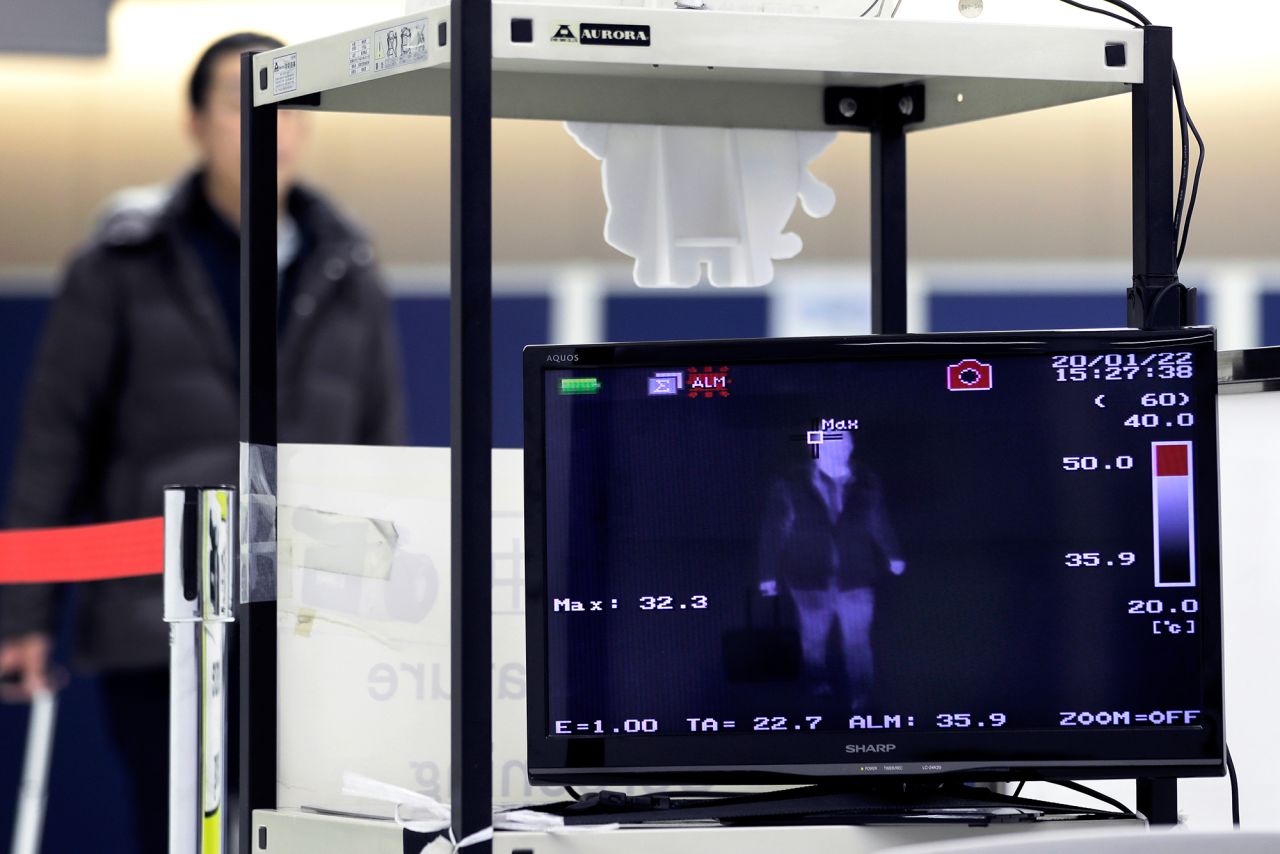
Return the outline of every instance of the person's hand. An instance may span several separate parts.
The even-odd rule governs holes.
[[[760,592],[766,597],[773,597],[777,595],[777,581],[772,579],[760,582],[759,588]]]
[[[4,639],[0,644],[0,702],[29,702],[35,694],[51,689],[48,668],[51,643],[49,635],[39,632]]]
[[[899,559],[892,559],[889,563],[889,569],[892,574],[896,576],[901,576],[905,571],[905,560]]]

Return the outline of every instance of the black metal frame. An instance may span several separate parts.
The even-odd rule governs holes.
[[[490,826],[492,819],[491,588],[491,455],[492,443],[491,314],[491,4],[486,0],[452,0],[450,25],[454,59],[451,64],[451,437],[452,457],[451,678],[454,701],[451,708],[453,833],[458,840]],[[253,73],[251,52],[242,56],[241,76],[242,192],[241,239],[241,443],[276,445],[276,309],[278,272],[275,250],[277,217],[276,138],[278,105],[253,106],[254,87],[266,87]],[[240,773],[238,784],[241,852],[253,851],[252,811],[276,807],[277,735],[275,601],[239,605]],[[479,854],[492,849],[488,841],[471,846]]]
[[[1133,284],[1127,293],[1129,326],[1146,329],[1174,328],[1196,323],[1195,290],[1182,285],[1178,279],[1177,234],[1174,225],[1174,151],[1173,138],[1174,116],[1172,92],[1174,69],[1172,53],[1172,31],[1167,27],[1144,27],[1144,82],[1132,88]]]
[[[450,378],[452,471],[451,584],[451,793],[453,832],[457,840],[492,825],[491,574],[492,371],[491,366],[491,81],[492,29],[490,0],[451,0],[451,271]],[[474,845],[479,854],[492,850],[489,841]]]
[[[490,587],[491,465],[491,7],[488,0],[451,0],[452,53],[451,326],[452,555],[452,787],[455,836],[463,836],[489,826],[491,808]],[[1144,82],[1132,90],[1134,281],[1128,292],[1129,325],[1146,329],[1184,326],[1194,321],[1195,292],[1178,282],[1171,179],[1173,174],[1172,41],[1168,27],[1145,27]],[[253,107],[252,58],[242,60],[242,263],[241,440],[256,445],[276,444],[276,216],[275,137],[277,109],[304,103]],[[923,86],[856,90],[874,110],[855,118],[839,106],[850,91],[827,90],[823,101],[832,126],[868,130],[872,135],[872,328],[877,334],[907,331],[906,127],[923,116]],[[275,807],[276,737],[275,602],[239,606],[241,759],[239,787],[241,851],[252,851],[252,810]],[[1139,808],[1155,823],[1176,822],[1176,779],[1138,781]]]
[[[251,53],[241,56],[241,189],[240,438],[242,447],[277,445],[277,260],[275,242],[278,216],[276,156],[278,111],[275,105],[253,108],[254,79]],[[276,601],[238,603],[233,628],[238,646],[239,725],[237,750],[239,778],[234,783],[239,823],[239,852],[253,852],[252,811],[276,807],[277,749],[277,706]],[[242,500],[250,501],[245,484],[241,484]]]
[[[902,334],[907,332],[907,288],[906,129],[925,119],[925,86],[918,84],[877,88],[855,87],[828,87],[824,92],[824,119],[829,126],[863,130],[871,134],[871,173],[870,190],[871,212],[871,331],[875,334]]]

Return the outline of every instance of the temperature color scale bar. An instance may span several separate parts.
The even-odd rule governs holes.
[[[1190,587],[1196,584],[1195,545],[1192,470],[1192,441],[1152,442],[1153,525],[1156,587]]]

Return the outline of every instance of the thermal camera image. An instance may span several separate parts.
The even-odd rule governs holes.
[[[869,467],[855,460],[856,439],[853,430],[820,431],[810,441],[806,460],[789,467],[772,486],[761,530],[759,591],[766,597],[789,596],[798,622],[804,676],[814,694],[829,695],[837,683],[828,654],[828,638],[834,632],[838,634],[837,649],[851,712],[867,709],[875,675],[871,631],[875,605],[875,589],[882,576],[903,574],[906,563],[887,510],[879,477]]]
[[[1147,430],[1126,424],[1131,407],[1099,407],[1099,393],[1141,401],[1151,388],[1183,381],[1134,375],[1132,389],[1062,381],[1053,356],[979,360],[954,357],[796,365],[715,363],[722,386],[704,388],[707,363],[547,372],[546,503],[548,704],[562,735],[588,734],[595,721],[619,720],[619,733],[660,734],[698,727],[825,728],[897,720],[910,727],[1057,725],[1056,711],[1106,704],[1137,712],[1158,701],[1195,709],[1196,685],[1186,680],[1198,655],[1196,577],[1172,563],[1190,544],[1191,476],[1171,462],[1162,470],[1147,460],[1193,460],[1184,443],[1203,440],[1191,415],[1171,413]],[[1165,579],[1187,585],[1151,606],[1157,563],[1151,534],[1168,528]],[[1152,482],[1171,494],[1155,526]],[[1171,626],[1139,619],[1154,607]]]

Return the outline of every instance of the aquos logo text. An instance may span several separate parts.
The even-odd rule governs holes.
[[[576,354],[551,354],[546,357],[546,362],[556,363],[577,362],[580,357]]]
[[[880,753],[889,752],[897,748],[895,744],[879,743],[881,744],[846,744],[845,749],[846,753]]]
[[[551,38],[551,42],[566,43],[577,43],[585,45],[628,46],[650,46],[650,27],[646,25],[585,23],[576,25],[566,23],[556,24]]]

